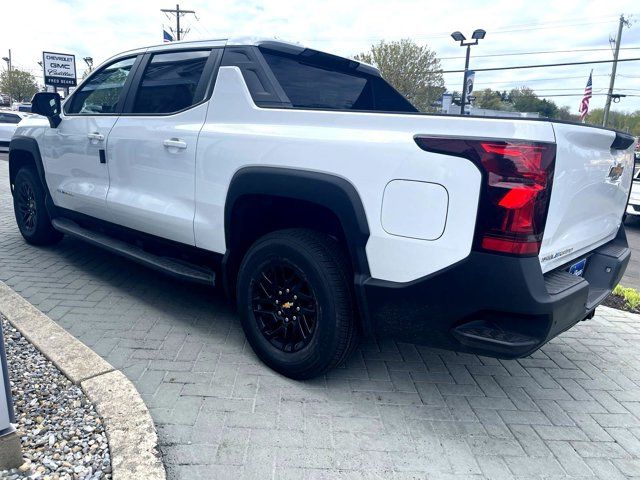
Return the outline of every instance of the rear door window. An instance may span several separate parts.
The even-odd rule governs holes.
[[[202,101],[206,94],[206,88],[200,88],[204,70],[211,53],[211,50],[201,50],[153,54],[146,67],[136,94],[131,113],[144,114],[163,114],[174,113],[185,109]]]

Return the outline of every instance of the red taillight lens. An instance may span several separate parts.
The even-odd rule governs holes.
[[[483,185],[476,229],[475,248],[519,255],[538,255],[545,225],[550,196],[555,156],[555,144],[532,142],[506,141],[494,141],[417,137],[416,142],[424,150],[467,158],[475,163],[483,173]]]

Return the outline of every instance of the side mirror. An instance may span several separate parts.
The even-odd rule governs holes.
[[[55,128],[60,124],[61,120],[60,116],[61,110],[61,101],[58,93],[46,92],[38,92],[33,97],[31,101],[32,106],[31,108],[31,112],[37,114],[47,117],[49,121],[51,128]]]

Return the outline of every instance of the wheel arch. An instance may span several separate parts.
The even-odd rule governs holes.
[[[40,153],[38,144],[36,139],[24,136],[14,136],[11,140],[9,150],[9,167],[10,183],[13,184],[15,178],[20,168],[26,165],[31,165],[35,166],[39,178],[45,190],[48,194],[41,154]]]
[[[364,331],[368,330],[365,316],[363,283],[370,273],[365,249],[370,233],[364,208],[358,192],[352,184],[344,178],[324,173],[289,168],[256,166],[242,168],[235,173],[229,185],[225,204],[224,219],[226,249],[222,267],[223,284],[226,292],[233,298],[237,269],[244,254],[253,241],[263,234],[268,233],[268,229],[258,227],[255,233],[242,238],[250,220],[261,221],[264,214],[273,216],[280,211],[285,218],[291,211],[290,206],[295,205],[295,211],[312,216],[301,223],[307,222],[317,219],[328,229],[338,225],[344,242],[354,275],[354,289]],[[271,231],[292,226],[301,226],[293,219],[281,218],[271,226]],[[256,211],[255,218],[247,218],[244,209]],[[266,207],[259,202],[265,199],[270,199]]]
[[[20,169],[24,166],[32,165],[34,166],[45,193],[45,205],[50,217],[54,219],[57,215],[57,210],[50,193],[46,180],[44,167],[37,140],[35,138],[18,135],[11,139],[9,150],[9,170],[11,190],[13,195],[13,186],[15,177]]]

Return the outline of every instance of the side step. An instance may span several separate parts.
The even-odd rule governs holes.
[[[215,286],[215,271],[167,257],[157,256],[129,243],[113,238],[101,233],[86,229],[71,220],[63,218],[52,219],[52,224],[56,230],[69,235],[75,237],[146,266],[169,275],[175,278],[203,284],[211,286]]]
[[[522,334],[503,330],[484,321],[475,321],[458,326],[452,332],[456,339],[461,343],[469,347],[489,349],[493,351],[512,355],[516,355],[529,350],[539,343],[538,339]]]

